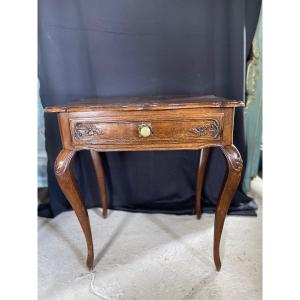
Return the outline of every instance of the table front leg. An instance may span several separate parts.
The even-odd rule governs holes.
[[[232,199],[236,191],[240,181],[243,167],[243,162],[240,153],[234,145],[227,145],[220,148],[225,156],[227,163],[227,171],[226,175],[224,179],[223,186],[220,192],[218,200],[215,214],[214,235],[214,260],[217,271],[220,271],[221,268],[220,251],[219,252],[221,236],[225,219]]]
[[[88,251],[87,262],[87,266],[89,270],[93,269],[94,254],[92,237],[89,219],[87,211],[83,201],[82,200],[81,194],[79,189],[75,178],[72,171],[71,165],[75,152],[71,150],[63,149],[59,154],[55,162],[55,172],[57,180],[64,194],[68,200],[74,210],[79,221],[85,236]]]

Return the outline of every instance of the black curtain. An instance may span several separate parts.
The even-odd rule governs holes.
[[[66,0],[39,0],[39,65],[40,95],[44,107],[95,96],[171,95],[204,95],[211,94],[236,99],[244,99],[245,91],[245,63],[255,31],[261,4],[261,0]],[[131,152],[105,153],[103,157],[107,183],[109,208],[132,211],[159,212],[182,214],[194,213],[195,175],[198,155],[198,151],[162,151],[160,152]],[[57,119],[55,114],[45,114],[46,149],[48,156],[48,175],[49,203],[39,207],[39,216],[53,217],[70,208],[56,181],[53,169],[55,159],[61,148]],[[74,166],[76,176],[87,207],[100,206],[100,197],[89,151],[82,151],[76,154]],[[225,171],[225,161],[219,149],[214,149],[211,154],[205,182],[203,205],[204,212],[213,212]],[[230,207],[230,214],[255,215],[256,203],[244,193],[240,185]],[[236,113],[234,137],[234,142],[240,151],[246,166],[246,148],[243,111],[239,109]]]

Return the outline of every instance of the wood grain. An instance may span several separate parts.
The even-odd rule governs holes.
[[[239,152],[233,145],[233,135],[234,113],[235,107],[243,106],[242,101],[224,99],[212,96],[195,97],[179,96],[165,96],[163,97],[135,97],[103,98],[84,100],[65,106],[58,106],[47,108],[46,112],[57,112],[63,149],[58,156],[55,165],[56,177],[61,188],[74,210],[80,223],[86,239],[88,249],[87,264],[90,271],[93,267],[93,244],[88,215],[77,184],[70,167],[75,152],[86,149],[90,150],[101,195],[103,212],[103,217],[107,217],[107,198],[105,186],[105,177],[100,152],[109,151],[150,151],[173,150],[198,150],[202,149],[197,166],[196,179],[195,208],[197,218],[201,217],[201,200],[205,174],[210,147],[220,147],[226,157],[228,169],[218,201],[215,217],[214,242],[214,258],[216,269],[220,271],[221,265],[219,250],[221,236],[226,214],[241,177],[242,161]],[[141,128],[148,127],[147,134],[141,134]]]
[[[100,109],[111,109],[134,110],[149,109],[147,110],[166,109],[175,109],[187,107],[191,108],[202,107],[236,107],[244,105],[242,101],[217,97],[213,95],[201,96],[176,95],[174,96],[139,96],[119,97],[89,98],[71,102],[64,104],[51,107],[46,107],[46,112],[71,112],[82,111],[83,109],[92,111]]]
[[[218,200],[217,205],[215,216],[214,233],[214,260],[217,271],[220,271],[221,267],[220,252],[220,242],[224,223],[232,198],[234,195],[239,184],[243,167],[243,162],[240,153],[234,145],[225,145],[227,146],[221,147],[221,149],[226,159],[227,163],[227,171],[226,175],[224,179],[223,186],[220,192]]]
[[[196,218],[199,219],[201,218],[201,203],[202,197],[203,185],[205,177],[206,170],[208,158],[209,158],[210,149],[208,148],[204,148],[199,152],[198,169],[197,167],[196,178],[196,185],[195,204]]]
[[[63,149],[59,154],[55,162],[55,172],[57,180],[64,194],[68,200],[76,214],[81,226],[84,233],[87,245],[88,252],[87,261],[87,266],[89,270],[93,270],[94,252],[93,247],[93,243],[91,231],[88,214],[80,193],[80,191],[77,184],[71,168],[72,159],[73,159],[75,152],[67,149]]]
[[[100,189],[101,198],[102,210],[102,214],[103,218],[106,218],[107,216],[107,198],[105,182],[105,177],[102,160],[101,155],[101,153],[93,150],[91,150],[90,153],[92,158],[93,164],[95,170],[98,183],[99,191]]]

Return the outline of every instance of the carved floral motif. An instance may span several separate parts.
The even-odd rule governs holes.
[[[218,121],[213,119],[206,123],[197,127],[191,128],[189,131],[199,136],[209,136],[215,139],[219,138],[221,134],[221,130]]]
[[[56,175],[60,176],[61,175],[65,172],[75,152],[73,151],[66,150],[62,150],[57,158],[55,162],[54,170]]]
[[[95,136],[104,134],[103,130],[99,129],[94,123],[76,123],[75,128],[74,126],[75,137],[80,140]]]
[[[243,162],[240,156],[238,157],[236,157],[232,162],[233,169],[237,172],[240,172],[242,170],[243,166]]]
[[[241,156],[239,152],[235,146],[233,145],[228,145],[223,147],[223,152],[227,158],[228,162],[230,163],[233,170],[233,171],[237,172],[241,172],[243,168],[243,161]]]

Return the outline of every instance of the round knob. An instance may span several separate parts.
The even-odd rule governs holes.
[[[139,126],[139,132],[140,136],[145,138],[150,136],[151,134],[151,128],[147,125],[143,124]]]

